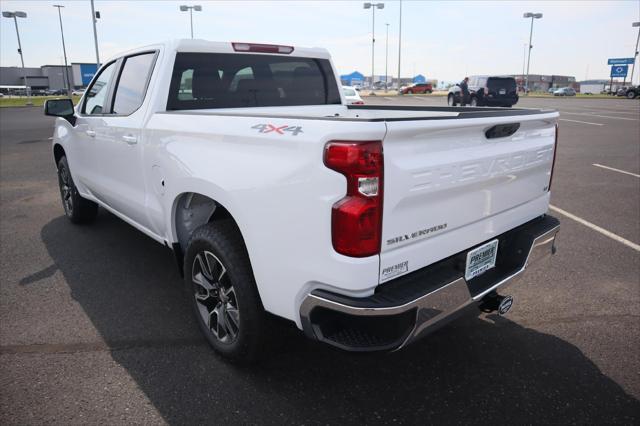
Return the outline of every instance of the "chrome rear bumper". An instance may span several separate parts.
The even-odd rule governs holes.
[[[396,350],[425,335],[444,324],[466,308],[474,305],[486,295],[510,283],[532,264],[555,253],[555,239],[559,229],[559,222],[551,216],[544,216],[499,237],[504,241],[499,249],[499,259],[494,269],[467,282],[459,269],[459,259],[466,257],[466,251],[422,270],[397,279],[395,283],[370,297],[361,299],[347,297],[321,290],[316,290],[307,295],[300,307],[300,313],[304,331],[310,337],[343,349],[353,351]],[[416,298],[416,292],[422,293]]]

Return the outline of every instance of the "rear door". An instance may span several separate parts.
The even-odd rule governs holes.
[[[514,78],[508,77],[489,77],[487,81],[488,94],[492,97],[498,99],[511,99],[515,97],[517,93],[517,88],[516,83]]]
[[[410,272],[476,245],[545,213],[548,206],[550,176],[555,146],[555,125],[557,113],[481,118],[425,120],[400,120],[387,122],[387,134],[383,142],[384,154],[384,199],[380,281],[386,281],[401,273]],[[515,131],[512,135],[494,138],[485,133],[496,124]]]

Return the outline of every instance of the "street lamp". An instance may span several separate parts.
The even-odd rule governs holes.
[[[64,36],[62,21],[61,14],[61,9],[65,6],[59,5],[53,5],[54,8],[55,6],[58,10],[62,41],[63,53],[64,57],[65,71],[64,76],[65,74],[67,89],[67,94],[70,98],[72,92],[70,79],[68,73],[68,66]]]
[[[385,60],[385,92],[389,91],[388,90],[388,46],[389,36],[388,38],[389,32],[389,23],[385,23],[386,27],[386,39]]]
[[[91,0],[92,25],[93,25],[94,40],[96,56],[96,66],[97,64],[96,73],[100,66],[99,51],[98,47],[97,30],[96,25],[97,21],[100,17],[100,11],[96,12],[94,6],[94,0]]]
[[[371,86],[371,93],[373,96],[374,65],[375,41],[375,9],[384,9],[384,3],[373,3],[367,2],[363,4],[364,9],[372,9],[372,63]]]
[[[202,11],[202,6],[200,5],[186,6],[188,5],[180,5],[179,9],[184,12],[189,11],[190,13],[190,19],[191,35],[191,39],[193,39],[193,10],[198,11]]]
[[[401,71],[401,51],[402,29],[402,0],[400,0],[399,5],[399,27],[398,54],[398,90],[398,94],[401,94],[401,75],[400,77]]]
[[[15,26],[17,36],[18,46],[18,52],[20,55],[23,74],[24,83],[27,96],[27,105],[33,105],[31,99],[31,94],[30,87],[28,86],[26,69],[25,69],[22,50],[17,21],[18,17],[22,18],[26,18],[27,16],[26,12],[18,11],[12,12],[4,11],[1,16],[8,18],[13,18]]]
[[[633,22],[631,27],[638,27],[638,35],[635,49],[634,54],[634,62],[632,66],[631,77],[630,83],[633,85],[633,78],[635,66],[635,64],[637,57],[640,52],[638,50],[640,39],[640,22]]]
[[[534,13],[528,12],[523,15],[524,18],[531,18],[531,26],[530,33],[529,48],[527,66],[527,70],[525,88],[525,93],[528,94],[529,90],[529,80],[530,58],[532,46],[532,39],[533,23],[534,19],[539,19],[543,17],[543,13]]]

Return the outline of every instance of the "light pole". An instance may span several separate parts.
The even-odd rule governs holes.
[[[389,23],[385,23],[386,27],[386,39],[385,60],[385,92],[389,91],[388,90],[388,46],[389,36],[388,38],[389,32]]]
[[[190,12],[190,21],[191,35],[191,39],[193,39],[194,38],[193,33],[193,11],[202,11],[202,6],[200,5],[186,6],[188,5],[182,5],[178,8],[183,12],[188,11]]]
[[[374,64],[375,42],[375,9],[384,9],[384,3],[371,3],[367,2],[363,4],[364,9],[372,9],[372,62],[371,85],[371,95],[375,94],[373,91],[374,75]]]
[[[94,38],[96,57],[96,63],[97,67],[96,72],[97,74],[97,69],[101,68],[100,67],[99,52],[98,46],[97,31],[96,25],[97,21],[100,17],[100,13],[98,11],[96,14],[94,7],[94,0],[91,0],[92,23],[93,25]]]
[[[525,43],[523,43],[523,65],[522,72],[523,86],[523,90],[524,88],[524,84],[525,72],[527,47],[528,45]]]
[[[62,21],[61,14],[61,9],[65,6],[59,5],[53,5],[54,8],[55,6],[58,10],[60,27],[61,31],[62,43],[64,58],[65,70],[64,74],[66,79],[67,93],[68,96],[71,97],[71,91],[72,93],[71,85],[68,73],[68,66],[64,36]]]
[[[638,27],[638,35],[635,49],[634,54],[634,62],[632,66],[631,77],[630,84],[633,85],[633,77],[635,68],[635,64],[637,57],[640,52],[638,50],[640,39],[640,22],[633,22],[631,27]]]
[[[528,94],[529,90],[529,80],[530,60],[532,45],[532,37],[533,25],[534,19],[539,19],[543,17],[543,13],[534,13],[528,12],[523,15],[524,18],[531,18],[530,36],[529,43],[529,48],[527,64],[527,71],[526,78],[525,93]]]
[[[400,9],[399,10],[399,33],[398,56],[398,92],[400,95],[401,91],[401,75],[400,77],[401,69],[401,44],[402,36],[401,38],[402,32],[402,0],[400,0],[399,5]]]
[[[15,26],[18,44],[18,53],[20,54],[23,76],[24,83],[27,96],[27,105],[33,105],[31,99],[31,91],[28,85],[26,69],[25,69],[22,50],[17,21],[18,17],[22,18],[26,18],[27,16],[26,12],[18,11],[12,12],[4,11],[1,16],[8,18],[13,18]]]

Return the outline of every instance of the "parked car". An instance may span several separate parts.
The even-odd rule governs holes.
[[[51,96],[62,95],[66,95],[66,91],[63,89],[48,89],[46,92],[47,95]]]
[[[433,92],[433,88],[431,83],[416,83],[402,88],[402,94],[428,94]]]
[[[347,86],[342,86],[343,96],[346,104],[351,105],[363,105],[364,103],[358,92],[353,87]]]
[[[636,86],[624,86],[617,90],[617,96],[625,97],[629,99],[633,99],[639,96],[640,96],[640,87]]]
[[[556,90],[553,93],[554,96],[576,96],[576,92],[573,88],[569,87],[564,87]]]
[[[64,213],[73,224],[95,221],[99,205],[173,251],[184,280],[186,298],[206,339],[217,352],[229,358],[249,360],[262,354],[269,336],[270,313],[290,320],[309,337],[348,351],[398,350],[473,306],[505,315],[514,299],[496,292],[535,262],[555,252],[554,242],[560,223],[548,211],[557,141],[557,112],[548,110],[445,110],[439,107],[347,105],[327,49],[244,43],[219,43],[200,40],[179,40],[139,48],[104,62],[76,108],[69,98],[46,101],[45,114],[55,117],[52,145]]]
[[[519,99],[516,82],[513,77],[493,76],[470,76],[468,86],[470,94],[468,102],[470,106],[488,106],[511,107],[517,103]],[[462,93],[459,85],[455,85],[450,87],[447,98],[448,106],[456,106],[462,103]]]
[[[73,90],[72,93],[73,96],[82,96],[84,95],[85,89],[75,89],[77,90]]]

